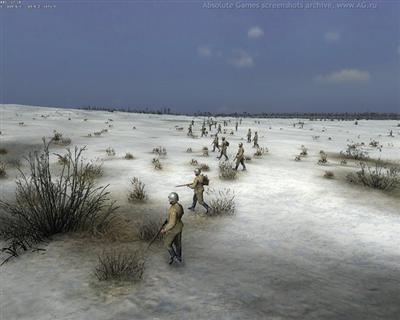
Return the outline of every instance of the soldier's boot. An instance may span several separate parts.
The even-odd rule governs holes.
[[[177,246],[175,246],[176,259],[181,263],[182,261],[182,248]]]
[[[208,204],[204,202],[202,205],[206,210],[206,214],[208,214],[210,209],[209,205]]]
[[[192,205],[187,209],[194,211],[195,208],[197,203],[197,200],[193,200],[193,201]]]
[[[168,251],[170,255],[170,259],[169,264],[171,265],[174,261],[178,260],[179,261],[177,257],[177,253],[176,255],[174,248],[173,250],[172,246],[170,250],[169,248]]]

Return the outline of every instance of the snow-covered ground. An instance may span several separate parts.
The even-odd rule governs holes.
[[[1,146],[9,151],[1,160],[18,159],[41,144],[42,137],[51,138],[54,129],[72,139],[72,145],[88,146],[84,155],[87,160],[103,158],[104,176],[97,181],[101,184],[108,184],[113,197],[121,207],[119,213],[132,222],[144,209],[164,215],[168,205],[167,196],[170,191],[178,191],[185,209],[191,204],[192,190],[173,186],[192,181],[194,168],[188,164],[192,158],[210,165],[211,188],[219,189],[228,187],[235,190],[237,210],[235,216],[212,218],[201,215],[202,207],[195,213],[185,210],[183,244],[185,266],[176,267],[166,264],[167,254],[162,247],[154,246],[149,253],[144,276],[141,282],[123,285],[99,283],[93,274],[98,255],[105,246],[115,245],[136,248],[142,244],[130,240],[112,243],[75,234],[57,236],[42,247],[47,251],[28,252],[0,267],[0,319],[38,320],[63,319],[62,320],[186,319],[400,319],[400,199],[393,195],[348,184],[341,178],[347,171],[356,171],[357,165],[351,162],[342,167],[333,155],[345,149],[349,141],[369,143],[372,138],[383,144],[382,150],[367,148],[371,157],[400,161],[400,129],[395,121],[359,121],[357,126],[351,121],[305,121],[304,129],[293,127],[294,119],[256,119],[245,119],[234,136],[227,135],[230,158],[236,153],[238,142],[245,138],[248,127],[259,133],[260,147],[268,147],[269,153],[261,159],[254,159],[247,163],[248,171],[240,174],[236,181],[221,181],[218,177],[218,162],[212,152],[208,158],[202,156],[201,147],[210,146],[211,138],[188,138],[185,132],[192,117],[101,112],[8,105],[1,105]],[[146,207],[127,203],[129,180],[134,176],[139,177],[146,185],[150,198]],[[16,170],[9,166],[6,179],[0,179],[1,199],[12,199],[15,189]],[[152,148],[164,146],[169,154],[161,160],[165,169],[156,172],[151,164]],[[310,150],[302,161],[293,161],[303,144]],[[320,149],[328,153],[328,165],[317,165]],[[323,179],[324,170],[334,171],[336,179]],[[108,157],[104,151],[109,147],[115,148],[116,156]],[[199,135],[202,118],[196,118],[195,133]],[[247,156],[255,153],[250,144],[244,143]],[[100,136],[86,136],[101,129],[109,129]],[[125,152],[131,152],[137,159],[124,160]],[[393,129],[394,138],[386,135]],[[185,152],[190,146],[193,150],[192,154]],[[183,131],[176,130],[175,126],[183,126]],[[58,146],[51,151],[63,152]]]

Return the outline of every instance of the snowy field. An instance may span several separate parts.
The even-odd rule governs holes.
[[[365,142],[371,158],[400,161],[400,128],[397,121],[348,121],[313,121],[297,119],[244,119],[236,134],[226,136],[230,144],[228,155],[233,159],[239,142],[243,139],[246,155],[253,156],[254,150],[245,140],[247,130],[258,131],[260,147],[268,147],[269,152],[260,159],[253,159],[247,163],[247,172],[240,172],[236,181],[219,180],[217,155],[211,152],[209,157],[202,157],[202,147],[211,148],[212,137],[192,138],[185,135],[192,117],[165,115],[161,116],[5,105],[1,105],[1,147],[9,151],[0,160],[12,162],[40,146],[42,137],[52,138],[54,129],[73,140],[71,146],[88,146],[83,156],[88,160],[103,159],[104,176],[97,180],[100,185],[108,184],[112,195],[120,207],[118,214],[124,217],[128,228],[142,212],[158,213],[163,217],[168,207],[167,195],[172,191],[177,191],[185,208],[191,204],[192,192],[187,188],[174,188],[178,184],[189,183],[193,178],[193,168],[189,163],[192,158],[209,165],[210,188],[233,188],[236,194],[236,214],[228,217],[206,217],[199,205],[195,213],[185,210],[183,239],[184,266],[168,266],[166,251],[158,244],[150,249],[142,282],[137,283],[111,284],[99,283],[93,273],[98,254],[107,246],[124,246],[134,249],[144,245],[127,232],[125,241],[111,242],[78,234],[59,235],[41,246],[45,251],[23,253],[0,268],[0,320],[51,320],[210,319],[400,319],[400,198],[395,195],[346,183],[344,174],[358,170],[355,161],[341,166],[337,154],[351,142]],[[127,200],[129,180],[138,176],[146,185],[150,200],[144,205],[130,204]],[[1,198],[8,200],[14,198],[16,169],[8,165],[7,177],[0,180]],[[160,160],[165,167],[159,172],[152,167],[153,147],[164,146],[169,154]],[[328,164],[317,165],[320,149],[328,153]],[[301,145],[308,147],[308,155],[298,162],[293,160],[301,150]],[[203,118],[195,118],[194,133],[199,136]],[[382,150],[367,146],[372,139],[379,141]],[[326,169],[335,173],[335,179],[322,178]],[[116,156],[107,156],[105,150],[110,147],[115,150]],[[124,160],[125,152],[132,152],[135,160]],[[305,121],[304,128],[292,127],[298,121]],[[63,153],[63,147],[52,147],[51,152]],[[99,136],[93,136],[94,131],[109,130]],[[227,129],[235,128],[233,118]],[[185,153],[190,146],[194,153]],[[394,137],[387,136],[392,129]]]

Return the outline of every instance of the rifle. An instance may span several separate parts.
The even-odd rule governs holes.
[[[185,184],[174,186],[177,187],[182,187],[191,185],[191,183],[187,183],[189,184]]]
[[[161,232],[161,231],[166,224],[167,224],[167,220],[166,219],[156,234],[150,242],[147,248],[147,251],[150,247],[158,237]]]

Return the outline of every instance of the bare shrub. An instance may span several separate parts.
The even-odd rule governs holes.
[[[302,152],[301,150],[300,156],[305,156],[309,153],[308,152],[307,148],[303,145],[301,147]]]
[[[198,166],[198,161],[195,159],[191,159],[190,164],[190,165],[194,166]]]
[[[145,241],[149,241],[153,239],[157,234],[164,223],[165,222],[161,217],[145,216],[137,225],[137,235],[139,239]],[[164,235],[160,234],[159,234],[156,239],[157,240],[162,240]]]
[[[301,161],[301,156],[300,155],[296,155],[294,160],[297,161]]]
[[[115,250],[103,251],[98,257],[98,263],[95,269],[95,275],[99,281],[116,280],[125,281],[130,280],[137,281],[141,280],[145,267],[145,261],[144,256],[142,251],[135,251],[133,252],[126,250],[121,251],[113,249]]]
[[[340,154],[346,158],[350,159],[359,160],[364,160],[368,159],[368,153],[360,148],[360,146],[356,144],[348,144],[347,148],[344,153],[342,150],[340,153]]]
[[[192,148],[187,148],[186,152],[188,153],[192,153]]]
[[[334,173],[331,171],[325,171],[324,176],[322,177],[329,179],[333,179],[334,177]]]
[[[237,176],[237,172],[233,167],[233,163],[229,161],[220,161],[219,166],[219,177],[222,179],[228,180],[232,180],[236,178]]]
[[[207,156],[209,156],[208,147],[204,147],[203,146],[202,151],[203,156],[209,157]]]
[[[115,156],[116,154],[114,149],[110,147],[106,149],[106,152],[107,156]]]
[[[131,188],[128,195],[128,200],[132,202],[138,202],[145,201],[147,197],[147,194],[145,190],[145,184],[142,182],[136,177],[134,177],[131,181]]]
[[[233,215],[235,212],[235,194],[233,190],[229,188],[225,188],[217,191],[213,189],[208,189],[207,192],[210,198],[209,203],[211,210],[209,211],[209,215]]]
[[[203,172],[208,171],[210,170],[209,165],[205,164],[206,163],[202,163],[197,167]]]
[[[56,153],[57,159],[58,157],[57,163],[61,165],[68,165],[69,161],[69,159],[68,154],[63,155],[57,154]]]
[[[264,154],[268,153],[268,148],[257,148],[257,149],[253,156],[256,158],[261,158]]]
[[[98,131],[97,131],[93,133],[95,134],[93,135],[97,136],[101,136],[102,132]]]
[[[249,156],[245,156],[245,161],[248,162],[252,160],[253,159]]]
[[[128,153],[126,153],[124,158],[127,160],[131,160],[135,158],[134,157],[132,153],[126,152]]]
[[[158,170],[162,170],[162,165],[159,159],[157,158],[153,158],[152,161],[152,163],[155,169]]]
[[[319,155],[320,155],[320,159],[318,160],[318,164],[323,164],[327,163],[327,154],[322,150],[320,150]]]
[[[394,190],[400,186],[400,167],[396,166],[387,166],[381,163],[377,162],[374,164],[369,164],[365,162],[360,162],[360,170],[354,173],[350,173],[347,175],[347,179],[349,182],[366,186],[377,189],[388,191]]]
[[[92,162],[83,167],[81,172],[80,173],[84,179],[92,181],[103,176],[103,170],[102,163],[97,163],[93,161]]]
[[[372,147],[378,147],[379,143],[379,142],[375,140],[371,140],[373,141],[370,141],[369,145]]]
[[[67,137],[63,137],[63,134],[54,130],[54,134],[51,140],[52,143],[59,146],[67,146],[71,144],[71,139]]]
[[[6,261],[13,256],[18,256],[21,250],[25,251],[55,234],[75,231],[79,230],[100,233],[104,232],[112,219],[116,208],[114,202],[110,202],[109,194],[106,190],[107,186],[103,187],[96,187],[92,181],[85,178],[82,174],[89,165],[84,165],[80,159],[84,148],[75,148],[74,152],[68,151],[69,162],[63,166],[60,176],[56,180],[51,176],[49,157],[49,145],[44,141],[44,151],[30,153],[28,159],[30,171],[30,177],[19,170],[21,177],[17,179],[16,200],[12,203],[0,200],[0,207],[6,214],[0,217],[0,236],[7,244],[2,250],[10,255]]]

